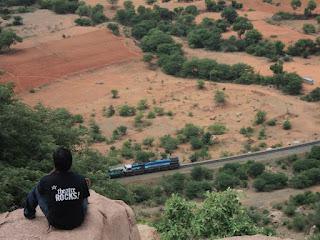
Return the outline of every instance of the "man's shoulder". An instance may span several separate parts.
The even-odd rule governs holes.
[[[69,173],[74,177],[82,180],[85,180],[85,177],[80,174],[70,171]]]

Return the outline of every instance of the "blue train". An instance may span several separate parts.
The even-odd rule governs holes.
[[[117,178],[129,176],[137,175],[154,172],[167,170],[176,169],[180,167],[179,158],[177,157],[173,157],[175,158],[172,158],[157,160],[144,163],[136,163],[123,165],[114,167],[109,169],[108,174],[110,178]]]

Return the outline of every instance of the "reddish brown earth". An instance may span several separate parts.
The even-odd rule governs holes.
[[[0,80],[2,82],[11,81],[15,83],[17,92],[34,88],[46,84],[50,83],[58,78],[63,77],[84,71],[92,70],[107,65],[119,63],[135,59],[140,58],[140,52],[127,47],[124,39],[113,35],[108,30],[95,30],[97,31],[82,34],[74,37],[53,41],[41,43],[35,47],[27,48],[19,48],[19,44],[12,54],[0,55],[0,69],[5,69],[5,73]]]

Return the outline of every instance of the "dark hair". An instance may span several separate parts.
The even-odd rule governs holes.
[[[63,147],[58,147],[53,154],[54,165],[55,165],[56,170],[64,172],[68,171],[71,167],[72,163],[72,155],[70,150]]]

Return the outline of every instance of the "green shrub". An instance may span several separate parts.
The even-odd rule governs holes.
[[[226,102],[226,97],[227,97],[224,91],[218,90],[217,90],[214,95],[214,99],[216,103],[220,105],[224,105]]]
[[[147,185],[132,185],[130,188],[134,195],[134,201],[137,203],[141,203],[150,200],[153,196],[153,192],[151,187]]]
[[[148,119],[152,119],[156,118],[156,114],[152,111],[150,111],[149,113],[148,111],[147,117]]]
[[[89,130],[90,137],[92,142],[101,142],[105,141],[105,137],[102,135],[99,125],[98,126],[94,120],[91,120],[90,123],[90,132]]]
[[[200,198],[204,197],[206,191],[211,191],[212,189],[211,185],[209,182],[205,181],[194,181],[190,180],[192,181],[188,181],[185,188],[185,194],[189,199]]]
[[[213,179],[213,175],[212,171],[204,167],[200,166],[195,166],[197,167],[193,167],[191,171],[191,178],[196,181],[208,180],[212,180]]]
[[[281,189],[287,186],[287,183],[288,179],[286,175],[282,173],[273,173],[265,172],[260,175],[260,176],[256,178],[253,184],[254,188],[258,191],[271,191],[279,189]]]
[[[265,123],[269,126],[275,126],[277,122],[277,120],[275,119],[271,119],[269,120]]]
[[[221,17],[228,21],[228,22],[232,24],[233,23],[234,23],[238,16],[238,15],[235,9],[231,7],[226,7],[228,8],[224,8],[221,14]]]
[[[300,173],[293,176],[290,181],[290,185],[294,188],[302,189],[319,183],[320,181],[320,169],[316,168],[312,168],[301,172]]]
[[[306,192],[292,196],[290,198],[289,203],[295,205],[295,206],[308,205],[313,204],[319,201],[320,199],[320,194],[319,192],[315,192],[307,191]]]
[[[166,135],[160,138],[160,146],[165,149],[165,150],[167,153],[171,153],[178,148],[178,145],[179,143],[177,139],[170,136],[170,135]]]
[[[127,159],[130,159],[134,157],[134,151],[131,141],[125,141],[122,146],[121,149],[121,156]]]
[[[146,151],[137,151],[135,155],[135,158],[137,162],[146,162],[151,161],[149,160],[155,156],[156,155],[152,152]]]
[[[265,170],[265,165],[261,163],[254,162],[249,165],[248,172],[249,176],[256,178],[257,177],[262,174]]]
[[[79,18],[75,19],[76,26],[77,25],[82,26],[92,26],[93,24],[91,20],[92,19],[86,18],[80,17],[82,18]]]
[[[184,175],[180,173],[175,173],[175,174],[168,176],[163,177],[161,180],[160,184],[162,187],[165,193],[169,196],[173,193],[183,193],[185,184],[187,180],[185,175]]]
[[[312,34],[316,33],[316,29],[314,25],[312,24],[304,24],[303,26],[303,30],[305,34]]]
[[[23,25],[23,18],[20,16],[14,16],[14,19],[12,24],[15,26],[18,26]]]
[[[228,174],[224,172],[219,172],[215,180],[215,186],[219,191],[223,191],[230,187],[231,188],[233,188],[239,185],[240,183],[240,179],[230,174]]]
[[[152,137],[148,137],[144,139],[142,143],[143,145],[147,146],[152,147],[155,139]]]
[[[105,107],[103,110],[103,115],[107,117],[111,117],[115,114],[115,110],[113,106],[114,105],[110,105],[107,109]]]
[[[152,29],[147,35],[142,38],[141,43],[141,47],[144,52],[155,52],[157,49],[158,45],[165,43],[173,43],[173,40],[170,35],[167,34],[161,31],[156,29]]]
[[[216,123],[214,124],[209,126],[208,128],[209,132],[213,134],[214,135],[222,135],[226,133],[227,129],[225,125],[220,123]]]
[[[193,150],[197,150],[202,148],[203,144],[202,140],[200,138],[196,137],[191,137],[190,139],[190,143],[191,145]]]
[[[154,107],[153,110],[156,114],[158,116],[163,116],[165,113],[164,108],[160,107]]]
[[[300,172],[313,168],[319,168],[320,166],[320,161],[315,159],[300,159],[302,160],[298,160],[293,163],[292,167],[295,173],[296,172]]]
[[[310,153],[308,155],[309,158],[317,159],[320,160],[320,146],[313,146],[311,149]]]
[[[240,134],[241,134],[247,137],[251,137],[253,135],[254,131],[255,130],[251,127],[246,127],[248,128],[242,127],[240,130]]]
[[[255,118],[255,123],[257,124],[261,124],[265,122],[266,118],[266,112],[264,111],[259,110],[256,115]]]
[[[284,130],[290,130],[292,127],[291,123],[288,119],[284,121],[282,126]]]
[[[112,98],[117,99],[115,98],[119,98],[119,91],[115,89],[113,89],[111,90]]]
[[[301,98],[303,100],[310,102],[316,102],[320,101],[320,88],[318,87],[314,89],[309,93]]]
[[[138,128],[146,127],[151,125],[152,123],[149,121],[143,119],[144,117],[143,113],[141,112],[140,112],[135,116],[134,121],[134,126]]]
[[[11,46],[19,42],[21,42],[24,40],[16,34],[16,33],[11,30],[3,30],[3,28],[0,32],[0,53],[3,51],[9,50]]]
[[[113,140],[117,140],[121,138],[121,137],[126,135],[127,133],[127,127],[122,125],[118,127],[113,131],[112,138]]]
[[[265,131],[265,128],[262,128],[259,132],[258,140],[259,138],[259,140],[263,140],[267,138]]]
[[[149,108],[149,106],[146,99],[142,99],[138,102],[137,106],[137,109],[141,111],[145,110]]]
[[[304,231],[307,225],[307,220],[306,216],[305,216],[301,214],[297,214],[297,215],[293,217],[291,224],[290,224],[292,228],[296,231],[300,232]]]
[[[111,30],[114,35],[118,36],[120,35],[119,28],[118,24],[114,23],[108,23],[107,28]]]
[[[189,158],[191,162],[195,162],[199,160],[199,159],[206,160],[204,159],[209,159],[210,157],[210,153],[209,155],[208,149],[207,147],[203,147],[202,149],[195,151],[192,155],[191,154]]]
[[[85,17],[90,17],[91,15],[92,10],[91,6],[84,4],[82,5],[80,5],[77,9],[75,13],[79,15],[80,17],[87,16]]]
[[[295,206],[292,204],[288,204],[283,210],[286,215],[290,217],[294,216],[296,212],[296,206]]]
[[[198,80],[197,83],[197,88],[201,90],[204,89],[205,89],[205,81],[203,80]]]
[[[193,137],[198,137],[202,135],[203,134],[203,130],[201,129],[202,128],[193,124],[188,123],[184,126],[185,127],[178,132],[182,134],[189,140]]]
[[[143,55],[143,61],[147,63],[151,63],[154,57],[154,55],[150,53],[147,53]]]
[[[130,106],[126,104],[119,107],[119,115],[122,116],[126,117],[129,116],[134,116],[136,112],[136,111],[135,107]]]

